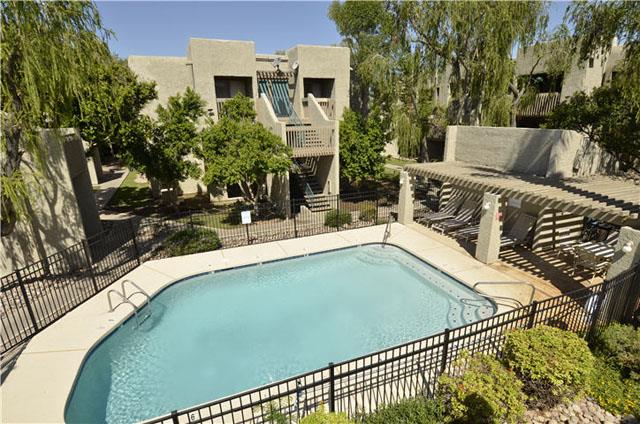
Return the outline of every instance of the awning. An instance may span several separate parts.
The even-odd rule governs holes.
[[[640,229],[640,186],[631,181],[604,176],[563,179],[554,179],[513,173],[461,162],[435,162],[431,163],[405,165],[404,170],[411,175],[435,179],[467,189],[494,193],[517,198],[544,207],[577,215],[586,216],[619,225],[628,225]]]

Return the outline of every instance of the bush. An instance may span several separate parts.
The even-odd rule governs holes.
[[[361,210],[359,216],[359,220],[364,221],[373,221],[376,217],[376,208],[373,206],[367,206]]]
[[[325,226],[334,227],[338,228],[351,223],[352,219],[351,214],[347,211],[335,209],[327,212],[325,216],[325,220],[324,224]]]
[[[164,244],[166,251],[169,256],[177,256],[205,252],[219,249],[221,245],[217,232],[213,230],[194,228],[189,228],[179,231],[168,237]]]
[[[427,399],[423,397],[416,397],[418,398],[406,399],[394,404],[386,405],[380,407],[372,414],[365,416],[363,420],[364,424],[405,424],[409,423],[422,424],[435,424],[443,422],[442,408],[436,401]]]
[[[591,376],[587,392],[601,407],[610,412],[619,415],[632,414],[637,417],[640,417],[640,381],[621,378],[619,370],[611,366],[602,359],[598,359],[595,364],[594,371]]]
[[[345,413],[329,413],[325,412],[323,408],[322,408],[317,411],[307,416],[300,420],[300,424],[349,424],[353,423],[347,416]]]
[[[619,370],[624,378],[631,378],[640,381],[640,329],[634,329],[632,326],[615,323],[605,329],[599,336],[595,343],[595,352],[600,356],[611,366]]]
[[[588,347],[586,342],[573,333],[548,326],[541,326],[528,330],[513,330],[507,334],[504,350],[504,357],[505,363],[509,369],[513,369],[524,383],[524,391],[529,397],[530,405],[538,407],[550,407],[561,401],[568,400],[580,395],[583,391],[593,370],[594,359]]]
[[[462,423],[514,423],[519,422],[525,411],[526,396],[522,392],[522,384],[513,372],[506,369],[498,360],[485,355],[481,355],[470,358],[464,366],[461,375],[444,375],[440,377],[440,391],[449,420]],[[459,362],[456,366],[462,366]]]

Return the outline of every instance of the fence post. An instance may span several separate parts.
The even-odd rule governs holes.
[[[533,328],[535,322],[535,318],[537,311],[538,306],[538,302],[534,300],[531,304],[531,311],[529,314],[529,318],[527,326],[528,330],[529,329]]]
[[[599,296],[593,313],[591,318],[592,320],[588,335],[588,339],[592,341],[595,336],[595,332],[597,327],[597,322],[599,318],[603,302],[607,294],[608,290],[609,281],[605,280],[602,284],[602,289]]]
[[[194,224],[193,223],[193,214],[190,210],[189,215],[190,229],[193,229]]]
[[[297,238],[298,236],[297,229],[296,216],[295,205],[295,201],[293,204],[293,216],[294,234],[294,238]]]
[[[85,239],[83,239],[82,244],[83,242],[83,247],[85,254],[86,259],[89,270],[90,275],[95,292],[96,293],[100,292],[99,291],[99,290],[96,280],[90,253],[89,242]]]
[[[329,369],[329,412],[335,412],[335,376],[334,363],[330,362],[328,365]]]
[[[30,302],[28,296],[26,289],[19,270],[16,270],[15,272],[22,295],[24,299],[27,310],[33,325],[35,332],[39,331],[39,327],[38,327],[36,318]]]
[[[440,374],[443,374],[445,372],[448,358],[448,354],[450,335],[450,330],[447,328],[445,328],[444,333],[444,343],[443,347],[442,360],[440,370]]]
[[[178,417],[178,415],[177,410],[173,410],[171,413],[171,418],[173,423],[175,424],[179,424]]]
[[[133,219],[128,220],[131,232],[131,235],[135,250],[138,267],[141,263],[140,256],[140,252],[138,244],[137,245],[136,232],[133,223]]]
[[[250,240],[249,225],[250,224],[244,224],[246,230],[247,244],[247,245],[251,244]]]
[[[336,201],[337,210],[337,223],[339,224],[341,223],[340,206],[340,196],[339,192],[336,196],[337,202]],[[340,231],[341,227],[341,225],[338,225],[337,227],[337,231]]]
[[[379,214],[378,210],[379,206],[379,195],[380,194],[376,193],[375,208],[375,218],[374,225],[377,225],[378,223]]]

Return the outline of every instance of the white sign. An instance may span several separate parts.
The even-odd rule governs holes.
[[[509,207],[520,208],[521,208],[522,204],[522,200],[517,198],[509,198],[507,203]]]
[[[241,220],[242,224],[251,224],[251,211],[242,211],[241,214]]]

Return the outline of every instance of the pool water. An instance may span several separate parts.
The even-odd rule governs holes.
[[[130,319],[93,349],[87,358],[78,378],[66,410],[66,422],[92,422],[131,423],[202,403],[337,362],[423,337],[487,317],[494,313],[494,306],[457,281],[395,246],[366,245],[358,247],[196,276],[170,286],[151,300],[151,316],[138,327],[135,319]]]

